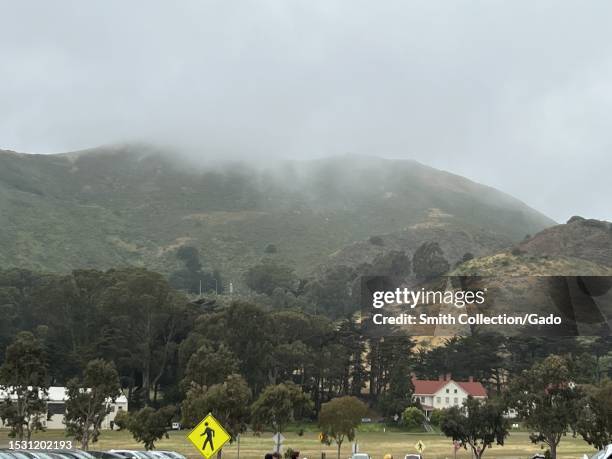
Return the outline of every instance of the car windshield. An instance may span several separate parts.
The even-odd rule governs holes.
[[[590,459],[605,459],[606,457],[606,452],[607,448],[600,451],[599,451],[592,456],[591,457]]]

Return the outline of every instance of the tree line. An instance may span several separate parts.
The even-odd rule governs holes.
[[[318,420],[331,434],[337,430],[329,425],[329,402],[347,397],[360,400],[388,421],[419,403],[413,400],[412,373],[423,379],[436,379],[441,374],[451,373],[458,381],[473,376],[484,383],[498,406],[510,407],[507,397],[521,378],[556,355],[561,355],[564,379],[543,387],[522,386],[530,394],[538,393],[547,401],[552,399],[552,388],[567,390],[570,384],[577,384],[576,400],[601,400],[612,368],[612,341],[607,338],[538,338],[522,339],[473,335],[449,339],[437,347],[422,346],[409,337],[365,338],[353,316],[329,318],[291,305],[276,306],[237,299],[194,302],[170,286],[164,276],[137,267],[104,271],[78,270],[66,275],[39,274],[23,270],[0,271],[0,309],[4,319],[0,324],[0,386],[15,392],[0,403],[0,416],[16,437],[27,438],[42,427],[45,390],[51,386],[66,386],[68,391],[66,430],[86,447],[97,439],[110,400],[123,393],[128,397],[131,414],[117,420],[118,427],[129,429],[137,440],[152,448],[173,419],[191,427],[212,410],[234,436],[248,428],[282,430],[293,420]],[[581,429],[594,445],[610,432],[611,420],[604,429],[597,403],[591,402],[579,418],[566,420],[565,427]],[[537,441],[549,441],[552,454],[555,435],[533,428]],[[515,409],[527,420],[538,415],[517,405]],[[459,416],[478,410],[469,406],[455,415]],[[466,435],[455,432],[452,436],[461,437],[467,446]],[[598,427],[588,430],[586,424]]]

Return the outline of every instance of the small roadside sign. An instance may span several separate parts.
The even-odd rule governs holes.
[[[425,449],[425,444],[420,440],[415,444],[415,448],[419,453],[423,453]]]
[[[213,415],[209,413],[189,434],[187,438],[195,447],[204,458],[209,459],[219,451],[231,438],[231,437],[219,422],[215,419]]]
[[[285,439],[285,438],[280,432],[276,432],[272,437],[272,439],[274,442],[274,448],[276,452],[280,452],[283,443]]]
[[[278,432],[274,434],[272,438],[275,443],[277,443],[281,444],[284,442],[285,438],[280,432]]]

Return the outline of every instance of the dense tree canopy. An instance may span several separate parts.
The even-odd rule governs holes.
[[[534,443],[542,442],[548,445],[552,459],[556,458],[557,448],[562,437],[576,425],[579,419],[578,415],[583,402],[583,392],[572,380],[571,373],[566,360],[559,356],[553,355],[535,364],[529,369],[522,372],[513,382],[510,393],[511,403],[532,433],[530,437]]]
[[[468,397],[464,403],[463,408],[453,407],[445,411],[442,417],[440,428],[445,435],[462,444],[465,448],[469,447],[474,456],[479,459],[485,454],[486,449],[494,444],[503,445],[509,431],[509,421],[504,416],[506,406],[500,400],[490,399],[483,401]]]
[[[34,432],[42,430],[47,408],[45,399],[49,388],[47,374],[48,364],[42,342],[29,332],[20,332],[13,343],[7,347],[4,362],[0,368],[0,387],[6,394],[4,400],[0,400],[0,418],[6,427],[10,428],[9,435],[20,440],[29,440]]]
[[[369,410],[365,404],[354,396],[343,396],[332,400],[322,405],[319,415],[319,422],[323,435],[323,441],[330,440],[336,441],[337,449],[337,457],[340,459],[342,442],[346,439],[352,441],[355,437],[355,430]]]
[[[263,262],[250,268],[247,272],[245,278],[246,284],[252,289],[260,293],[271,295],[275,289],[279,288],[287,290],[293,290],[297,285],[297,277],[290,267],[280,264],[270,259],[265,259]]]
[[[151,407],[145,407],[137,411],[130,413],[127,418],[127,428],[132,434],[134,439],[138,442],[143,443],[146,450],[152,450],[155,446],[155,442],[166,436],[172,419],[175,414],[175,409],[171,406],[166,406],[156,410]]]
[[[414,253],[412,262],[414,271],[417,277],[424,280],[429,280],[437,277],[449,271],[450,265],[444,255],[444,253],[437,242],[425,242]]]
[[[82,378],[73,378],[67,384],[66,417],[65,415],[66,432],[80,442],[83,449],[87,450],[90,443],[95,443],[98,439],[104,418],[111,412],[112,404],[120,394],[120,380],[114,364],[98,359],[91,361],[86,367]]]
[[[185,399],[182,404],[182,423],[188,427],[193,427],[210,412],[215,413],[216,418],[225,426],[233,440],[240,433],[245,431],[250,417],[249,404],[251,400],[251,392],[246,382],[242,376],[235,374],[227,376],[223,383],[215,384],[209,387],[196,384],[192,384],[188,391]]]
[[[583,402],[583,406],[581,407],[576,428],[577,432],[590,444],[599,449],[603,449],[607,445],[612,443],[612,381],[608,380],[605,384],[600,387],[591,387],[587,396]]]

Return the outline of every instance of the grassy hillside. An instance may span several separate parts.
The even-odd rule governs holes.
[[[469,276],[483,276],[489,291],[486,309],[490,314],[510,312],[517,313],[538,312],[543,315],[554,313],[563,315],[563,325],[552,329],[541,328],[540,334],[556,333],[570,335],[597,335],[609,332],[609,324],[612,312],[608,291],[610,287],[608,280],[574,282],[571,277],[565,280],[551,276],[612,276],[612,225],[608,222],[573,217],[567,224],[554,226],[526,239],[511,250],[476,258],[460,265],[450,274]],[[472,278],[469,282],[470,287],[479,288],[480,278]],[[520,333],[519,329],[505,329],[509,333]],[[595,292],[592,297],[587,297],[586,292]]]
[[[3,230],[0,234],[0,263],[5,267],[17,266],[39,270],[64,271],[80,267],[105,268],[124,264],[141,265],[163,272],[173,271],[176,263],[175,250],[182,245],[193,245],[199,249],[206,266],[220,269],[225,278],[239,281],[245,269],[260,260],[268,243],[279,248],[274,257],[295,267],[299,273],[306,273],[343,247],[371,236],[420,229],[426,238],[429,228],[450,228],[471,236],[485,233],[498,244],[519,240],[553,224],[551,220],[520,202],[498,191],[412,161],[357,157],[341,157],[303,162],[289,161],[261,166],[242,164],[199,165],[173,160],[171,155],[144,147],[128,146],[99,149],[63,155],[31,155],[0,151],[0,215]]]
[[[606,276],[612,275],[612,223],[598,220],[572,217],[567,223],[550,227],[530,237],[526,238],[511,251],[504,251],[479,257],[464,263],[455,270],[454,274],[460,275],[507,276],[552,276],[556,275],[575,276],[601,275]]]
[[[483,257],[464,263],[451,274],[455,275],[478,276],[612,276],[612,267],[597,264],[590,261],[578,258],[522,255],[513,255],[510,251]]]

